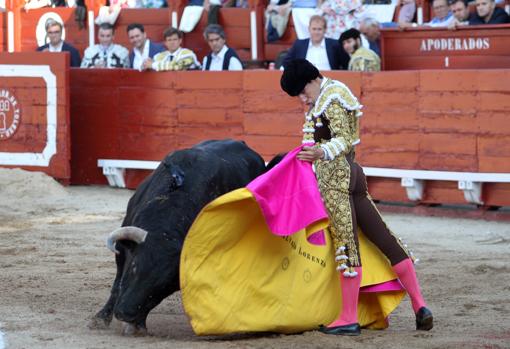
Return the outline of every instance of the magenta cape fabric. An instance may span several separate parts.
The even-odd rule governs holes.
[[[291,235],[320,220],[329,218],[321,198],[317,182],[311,163],[299,160],[295,157],[301,150],[302,146],[299,146],[286,155],[283,160],[268,172],[249,183],[247,188],[253,194],[261,209],[266,222],[271,232],[276,235],[281,236]],[[322,230],[308,237],[311,243],[322,245],[325,241]]]

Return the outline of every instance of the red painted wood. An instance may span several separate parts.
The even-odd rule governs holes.
[[[471,26],[452,31],[435,28],[420,28],[403,31],[395,29],[386,29],[381,31],[383,70],[431,69],[500,68],[510,68],[510,25],[489,25],[487,26]]]
[[[87,28],[79,29],[77,22],[75,21],[74,8],[44,8],[31,10],[27,12],[21,9],[17,11],[20,23],[17,30],[20,40],[18,43],[20,51],[35,51],[37,47],[36,32],[36,28],[39,21],[44,14],[50,12],[57,13],[63,20],[66,33],[65,40],[67,42],[74,46],[82,53],[87,46],[88,48],[88,32]]]
[[[0,52],[7,51],[7,13],[5,12],[0,12]]]
[[[52,73],[56,76],[57,92],[57,102],[56,109],[57,124],[56,135],[57,153],[50,159],[49,167],[32,166],[28,165],[20,167],[27,169],[41,171],[67,183],[71,176],[70,160],[71,156],[69,109],[69,53],[15,53],[11,54],[3,53],[0,57],[0,64],[23,65],[46,65],[50,67]],[[5,140],[0,140],[0,152],[22,153],[30,152],[41,153],[47,144],[47,93],[46,84],[41,77],[11,77],[2,79],[1,89],[8,89],[16,98],[20,107],[20,121],[17,131],[12,137]]]
[[[279,88],[280,72],[256,71],[221,73],[186,72],[145,74],[134,71],[88,71],[72,69],[73,183],[106,183],[96,164],[98,158],[110,158],[160,160],[170,151],[190,146],[205,139],[230,137],[244,140],[268,160],[277,153],[287,151],[300,144],[304,108],[298,101],[285,95]],[[510,172],[510,164],[507,160],[510,155],[510,129],[506,120],[510,107],[510,85],[503,83],[508,80],[509,70],[477,70],[436,71],[430,70],[368,74],[341,72],[331,72],[326,75],[345,82],[362,101],[364,114],[361,119],[362,141],[357,148],[357,160],[364,166],[433,170],[487,172]],[[457,189],[455,182],[429,182],[424,197],[423,203],[466,204],[463,193]],[[408,201],[405,190],[398,179],[369,178],[369,186],[374,198],[389,201]],[[484,199],[488,205],[510,205],[509,185],[487,185],[484,190]],[[133,171],[129,178],[130,186],[136,185],[143,176]]]

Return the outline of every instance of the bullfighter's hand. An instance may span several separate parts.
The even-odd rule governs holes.
[[[297,154],[297,158],[300,160],[309,162],[313,162],[320,159],[324,158],[324,151],[322,148],[318,148],[314,147],[305,146],[301,149],[303,150]]]

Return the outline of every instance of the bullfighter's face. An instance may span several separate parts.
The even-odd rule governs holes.
[[[179,38],[178,34],[174,34],[165,38],[165,45],[169,52],[173,53],[178,50],[182,43],[182,39],[180,38]]]
[[[320,93],[320,88],[322,80],[319,76],[314,80],[313,80],[306,85],[304,89],[299,95],[299,97],[304,104],[307,105],[313,105],[317,99]]]

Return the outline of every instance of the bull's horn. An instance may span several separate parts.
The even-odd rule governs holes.
[[[130,240],[135,242],[139,244],[139,243],[144,242],[148,232],[140,228],[132,226],[122,227],[117,229],[110,233],[109,237],[107,239],[106,244],[108,249],[117,254],[119,254],[119,252],[115,247],[116,242],[119,240]]]

